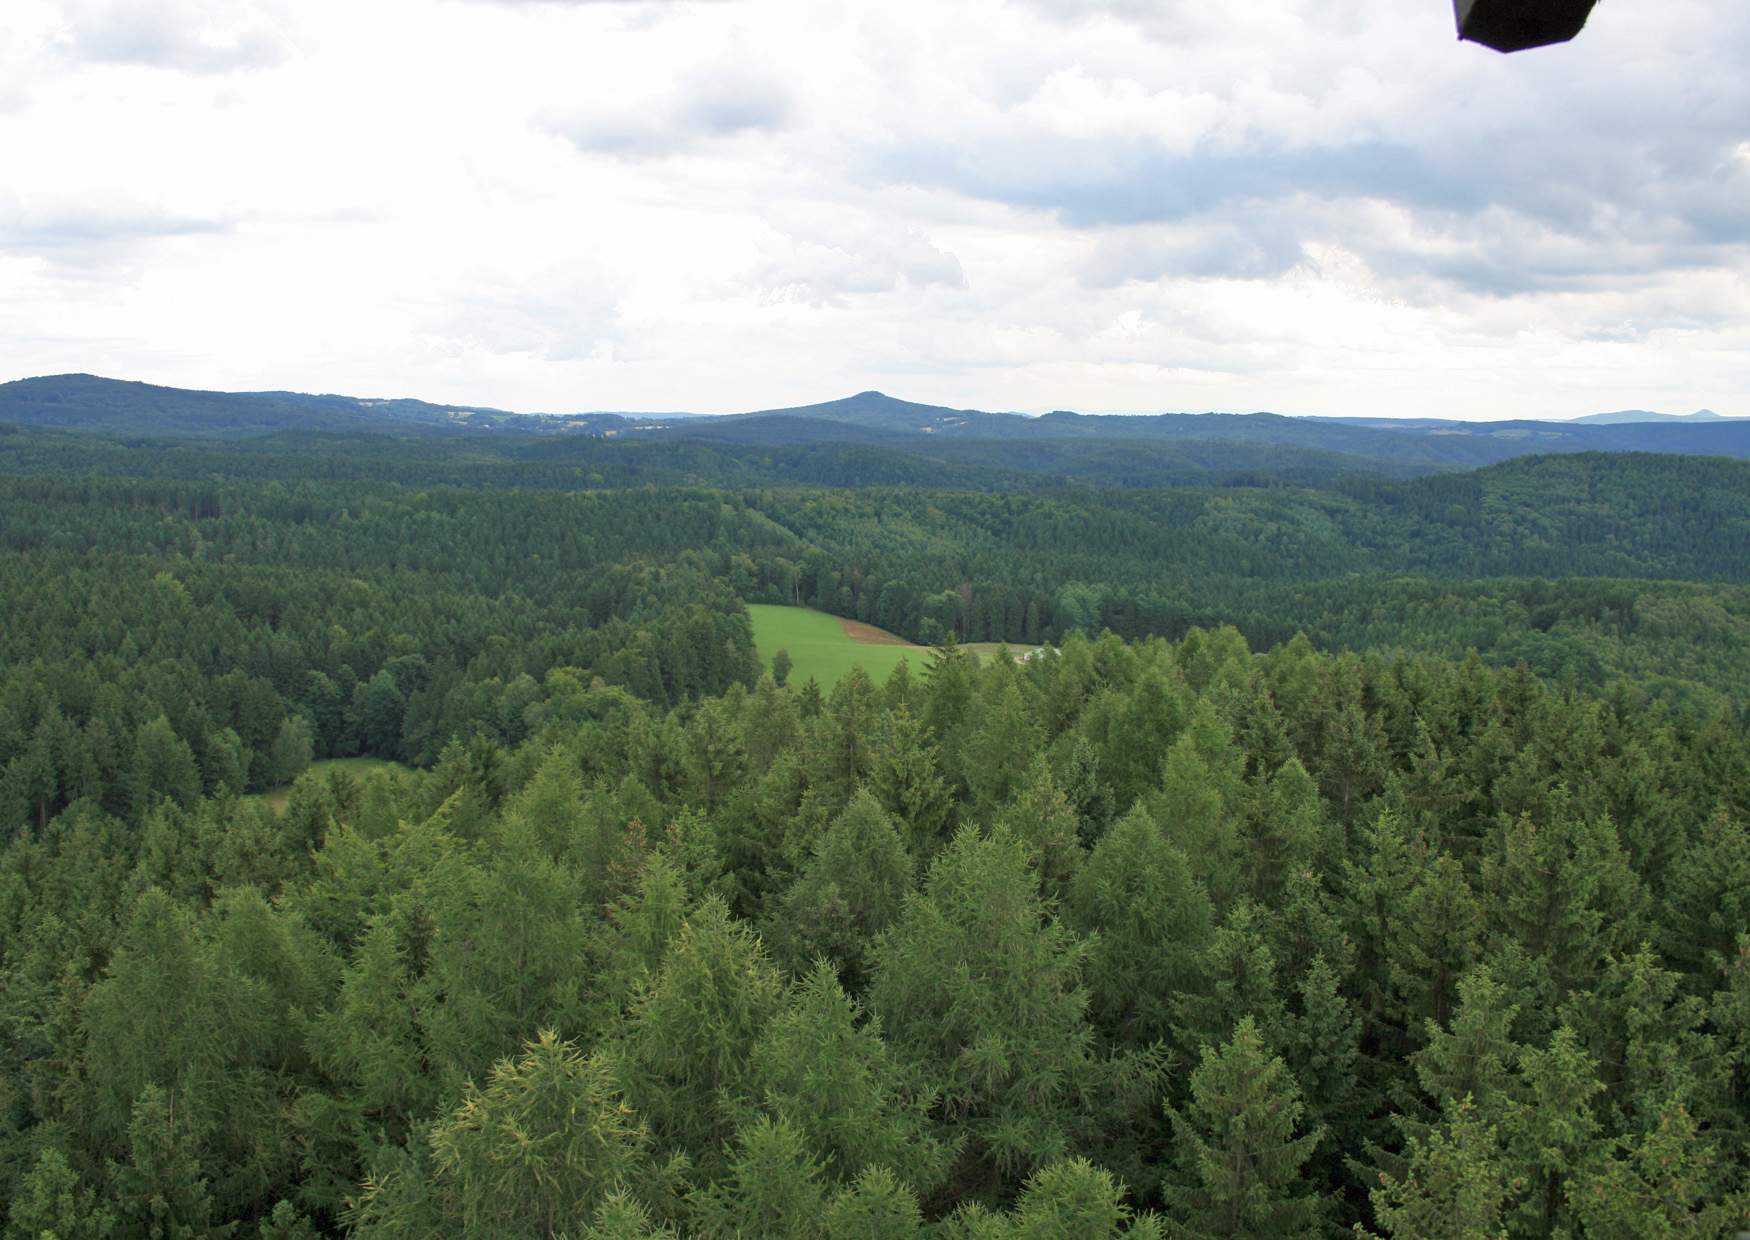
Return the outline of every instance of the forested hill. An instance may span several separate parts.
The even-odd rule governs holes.
[[[1530,457],[1464,475],[1445,475],[1385,486],[1357,480],[1338,489],[1371,512],[1385,511],[1415,523],[1404,530],[1398,566],[1448,572],[1667,576],[1686,579],[1750,580],[1750,463],[1693,457],[1590,453],[1585,455]],[[1443,533],[1459,539],[1461,545],[1448,544]]]
[[[1006,486],[1005,474],[1030,485],[1084,484],[1146,486],[1253,481],[1268,476],[1319,485],[1356,473],[1392,477],[1471,469],[1532,454],[1639,451],[1750,458],[1750,419],[1616,424],[1293,418],[1264,413],[1091,416],[1062,411],[1036,418],[917,404],[873,392],[811,406],[725,416],[591,414],[523,415],[476,407],[284,393],[194,392],[74,374],[0,384],[0,425],[131,437],[226,441],[325,432],[456,438],[496,460],[532,467],[556,458],[585,462],[603,477],[732,485],[766,481],[856,486],[868,477],[985,489]]]
[[[225,564],[251,567],[249,615],[298,610],[298,573],[349,580],[392,567],[402,588],[498,598],[519,592],[535,607],[517,628],[608,587],[604,601],[585,604],[583,630],[618,617],[647,631],[630,662],[578,631],[568,659],[670,701],[688,691],[677,657],[651,630],[668,598],[678,609],[710,579],[744,602],[803,603],[916,640],[1051,642],[1070,632],[1181,636],[1193,625],[1233,624],[1262,648],[1306,632],[1323,646],[1433,651],[1459,657],[1469,649],[1598,688],[1623,678],[1696,705],[1749,702],[1750,464],[1706,459],[1599,455],[1528,459],[1469,475],[1310,490],[1281,486],[985,493],[912,487],[810,488],[466,489],[365,481],[307,479],[304,455],[251,457],[264,473],[230,481],[176,474],[199,450],[167,455],[135,446],[113,458],[176,475],[142,480],[48,475],[11,479],[0,493],[0,551],[14,558],[12,630],[59,642],[71,615],[64,606],[33,621],[46,573],[123,573],[132,591],[163,569],[224,599]],[[622,594],[615,566],[682,563],[687,552],[701,557],[672,591]],[[492,659],[490,676],[538,675],[562,657],[539,644],[517,648],[535,661]],[[479,656],[492,622],[479,616],[443,647],[460,667]],[[380,648],[354,670],[367,680],[388,656]],[[718,684],[745,652],[705,670]],[[459,564],[473,564],[469,581],[453,581]],[[407,470],[424,460],[413,444]]]
[[[239,393],[187,390],[78,374],[25,379],[0,385],[0,424],[122,436],[166,436],[227,439],[250,437],[286,431],[351,431],[407,435],[448,435],[504,428],[533,433],[578,428],[564,419],[521,415],[477,407],[436,405],[409,399],[376,399],[283,392]]]
[[[1029,561],[1028,578],[1062,558],[1064,579],[1074,579],[1074,564],[1134,564],[1140,580],[1185,573],[1210,583],[1232,578],[1287,582],[1366,572],[1419,573],[1441,577],[1582,575],[1750,582],[1750,463],[1685,457],[1589,454],[1525,459],[1469,474],[1391,483],[1356,480],[1330,491],[1277,486],[985,494],[897,486],[862,489],[676,488],[671,493],[698,501],[720,496],[726,511],[758,513],[792,555],[823,547],[924,569],[936,556],[955,578],[980,557],[995,551]],[[535,554],[545,539],[563,547],[647,507],[649,487],[546,494],[539,489],[494,489],[474,500],[465,492],[303,480],[295,457],[270,487],[198,478],[136,483],[41,475],[12,480],[0,500],[0,544],[19,551],[46,544],[114,551],[160,548],[169,531],[102,512],[105,505],[187,513],[209,543],[246,518],[286,526],[308,541],[328,527],[307,514],[330,503],[354,523],[376,513],[442,511],[456,536],[477,537],[464,524],[470,513],[496,525],[502,513],[521,512],[536,525],[517,534]],[[669,531],[658,543],[672,551],[717,540],[735,525],[713,521]],[[443,565],[443,547],[414,528],[405,531],[400,554],[405,561]]]
[[[4,1240],[417,1240],[519,1237],[583,1240],[1355,1240],[1730,1238],[1750,1220],[1750,462],[1627,452],[1529,456],[1470,472],[1394,478],[1288,444],[955,437],[953,411],[905,410],[936,428],[889,432],[798,409],[763,422],[810,426],[817,442],[770,446],[706,434],[291,431],[170,441],[10,426],[0,437],[0,1223]],[[785,661],[758,653],[747,603],[806,605],[929,644],[884,681],[783,682]],[[1074,470],[1136,457],[1129,486],[1089,487]],[[1022,664],[959,642],[1040,645]]]
[[[969,491],[1055,490],[1080,486],[1114,489],[1174,486],[1326,486],[1362,476],[1397,479],[1426,475],[1429,467],[1323,451],[1212,440],[1181,443],[963,440],[932,441],[923,449],[892,435],[840,424],[813,423],[784,443],[744,442],[732,426],[722,425],[670,440],[586,435],[395,437],[383,434],[294,431],[230,440],[77,434],[0,425],[0,473],[263,479],[284,476],[467,486],[577,489],[653,485],[736,487],[791,486],[838,488],[913,486]]]

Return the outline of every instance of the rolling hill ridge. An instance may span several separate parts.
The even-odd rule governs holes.
[[[457,441],[496,461],[600,459],[618,469],[633,463],[667,482],[697,477],[858,485],[927,476],[933,485],[960,474],[980,489],[1015,485],[1016,478],[1114,486],[1244,483],[1260,474],[1314,486],[1356,474],[1396,478],[1471,470],[1526,456],[1586,452],[1647,452],[1750,459],[1750,419],[1729,419],[1705,410],[1682,416],[1618,412],[1578,420],[1494,422],[1200,413],[1097,416],[1060,410],[1040,417],[915,403],[872,391],[812,405],[725,415],[620,413],[522,414],[478,406],[281,392],[232,393],[185,390],[78,374],[0,383],[0,425],[41,431],[164,440],[235,442],[318,434]]]

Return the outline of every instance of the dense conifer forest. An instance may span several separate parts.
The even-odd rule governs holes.
[[[1069,474],[797,478],[782,461],[688,443],[636,454],[484,452],[474,441],[297,438],[168,446],[30,430],[0,436],[0,1191],[6,1240],[85,1237],[942,1237],[1734,1237],[1750,1214],[1750,464],[1692,457],[1576,454],[1423,478],[1274,472],[1093,488]],[[936,647],[883,682],[777,685],[755,655],[746,602],[807,604]],[[358,754],[405,764],[369,779],[308,766]],[[960,651],[975,640],[1047,645],[1024,664]]]

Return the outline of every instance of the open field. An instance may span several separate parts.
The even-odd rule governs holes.
[[[367,778],[382,771],[402,771],[408,769],[400,763],[371,757],[354,757],[350,758],[321,760],[312,763],[307,772],[321,776],[336,771],[343,771],[357,778]],[[283,813],[287,804],[291,788],[287,785],[258,794],[277,815]]]
[[[757,650],[768,671],[777,649],[788,649],[792,662],[789,682],[799,686],[812,675],[823,690],[829,690],[854,667],[861,666],[877,683],[884,681],[901,659],[907,660],[914,672],[922,673],[930,655],[930,648],[909,643],[897,635],[874,626],[806,608],[772,605],[748,604]],[[989,659],[1003,644],[999,643],[970,643],[961,648],[981,660]],[[1019,660],[1040,647],[1008,644],[1010,655]]]
[[[877,683],[884,681],[901,659],[907,660],[914,672],[921,672],[928,658],[929,649],[913,645],[886,631],[805,608],[750,604],[748,608],[752,622],[757,651],[768,671],[777,649],[787,649],[793,664],[788,683],[799,686],[812,676],[824,691],[828,691],[854,667],[860,666]]]

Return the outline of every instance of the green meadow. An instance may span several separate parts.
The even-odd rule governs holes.
[[[856,622],[843,622],[837,617],[811,609],[778,605],[748,604],[757,650],[767,671],[778,649],[787,650],[793,663],[788,682],[800,686],[812,675],[824,692],[835,686],[853,667],[860,667],[880,684],[903,658],[914,672],[922,673],[931,653],[930,648],[909,643],[890,632]],[[1005,646],[1000,643],[973,643],[961,648],[983,662]],[[1011,657],[1021,659],[1039,647],[1007,645]]]
[[[914,672],[922,672],[929,649],[909,644],[892,635],[866,626],[858,626],[882,638],[878,642],[858,641],[848,634],[838,618],[812,609],[785,606],[748,604],[757,651],[767,670],[778,649],[787,649],[792,662],[788,683],[799,686],[812,676],[824,692],[828,691],[856,666],[880,684],[902,659],[907,660]]]

